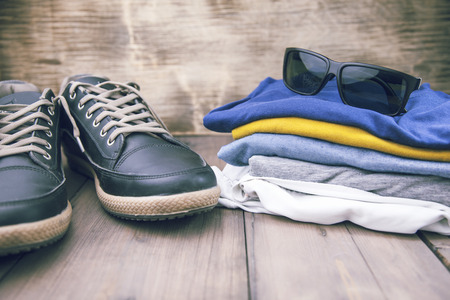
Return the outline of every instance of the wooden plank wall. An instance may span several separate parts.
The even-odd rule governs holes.
[[[446,0],[327,0],[321,1],[299,0],[123,0],[72,1],[57,0],[0,0],[0,80],[19,79],[30,81],[43,88],[47,86],[57,90],[64,76],[82,73],[104,74],[117,81],[136,81],[141,85],[143,93],[172,131],[196,133],[208,132],[202,126],[202,117],[214,107],[242,98],[252,91],[260,81],[267,77],[280,78],[284,48],[291,46],[309,48],[341,61],[361,61],[387,66],[420,76],[435,89],[450,93],[450,2]]]

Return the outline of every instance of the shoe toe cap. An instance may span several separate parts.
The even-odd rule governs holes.
[[[216,178],[213,171],[199,155],[191,150],[181,146],[170,144],[148,144],[128,151],[123,153],[121,158],[116,165],[114,171],[98,170],[97,175],[101,186],[104,192],[114,195],[127,196],[137,196],[170,195],[207,189],[217,185]]]
[[[140,174],[148,176],[162,175],[166,174],[186,172],[188,170],[206,166],[206,164],[202,158],[197,154],[189,149],[180,146],[169,144],[148,144],[129,151],[122,154],[121,158],[117,163],[114,169],[121,173]]]
[[[45,170],[40,170],[37,168],[29,167],[29,168],[21,166],[16,168],[9,168],[6,170],[0,170],[0,176],[2,179],[0,183],[0,189],[3,193],[0,193],[0,226],[31,222],[42,220],[57,215],[67,207],[67,199],[65,185],[64,181],[58,181],[47,174]]]

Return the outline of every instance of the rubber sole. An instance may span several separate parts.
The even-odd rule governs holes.
[[[111,195],[106,193],[101,189],[97,177],[95,177],[95,182],[97,194],[102,205],[108,212],[121,218],[137,220],[162,220],[182,217],[208,211],[214,208],[217,204],[220,193],[220,189],[216,187],[210,189],[173,195],[163,196],[133,197],[127,197]]]
[[[0,256],[19,253],[36,249],[50,244],[62,238],[68,229],[71,220],[72,208],[69,201],[67,208],[59,214],[53,217],[39,221],[5,226],[0,227]]]
[[[155,221],[179,218],[209,211],[217,205],[220,194],[220,189],[218,186],[208,189],[172,195],[154,196],[147,196],[137,197],[112,195],[104,192],[100,185],[97,175],[91,166],[85,160],[73,155],[66,154],[70,167],[76,171],[88,176],[94,179],[95,183],[96,192],[102,206],[106,211],[115,216],[124,219],[144,221]]]

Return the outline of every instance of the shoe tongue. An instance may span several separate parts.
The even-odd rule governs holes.
[[[40,98],[41,94],[40,90],[34,85],[23,81],[13,80],[6,81],[0,81],[0,105],[15,104],[24,104],[28,105],[35,102]]]
[[[37,92],[18,92],[20,93],[15,93],[11,95],[6,96],[2,98],[0,98],[0,105],[17,104],[23,104],[28,105],[33,103],[40,99],[41,93]]]
[[[91,75],[84,74],[82,75],[78,75],[71,78],[72,80],[80,82],[87,83],[91,84],[96,85],[103,82],[108,81],[110,80],[106,77]]]

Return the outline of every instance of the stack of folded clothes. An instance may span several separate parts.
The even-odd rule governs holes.
[[[303,96],[290,91],[281,80],[267,78],[246,98],[215,109],[205,116],[204,124],[208,129],[219,132],[232,132],[234,142],[222,147],[217,155],[228,164],[223,171],[214,168],[222,191],[220,202],[223,206],[289,217],[293,220],[323,224],[332,224],[347,221],[375,230],[402,233],[415,233],[418,229],[450,235],[450,96],[442,92],[432,90],[427,83],[412,93],[406,107],[408,113],[392,117],[371,110],[358,108],[343,104],[339,96],[336,80],[330,81],[319,94],[312,96]]]

